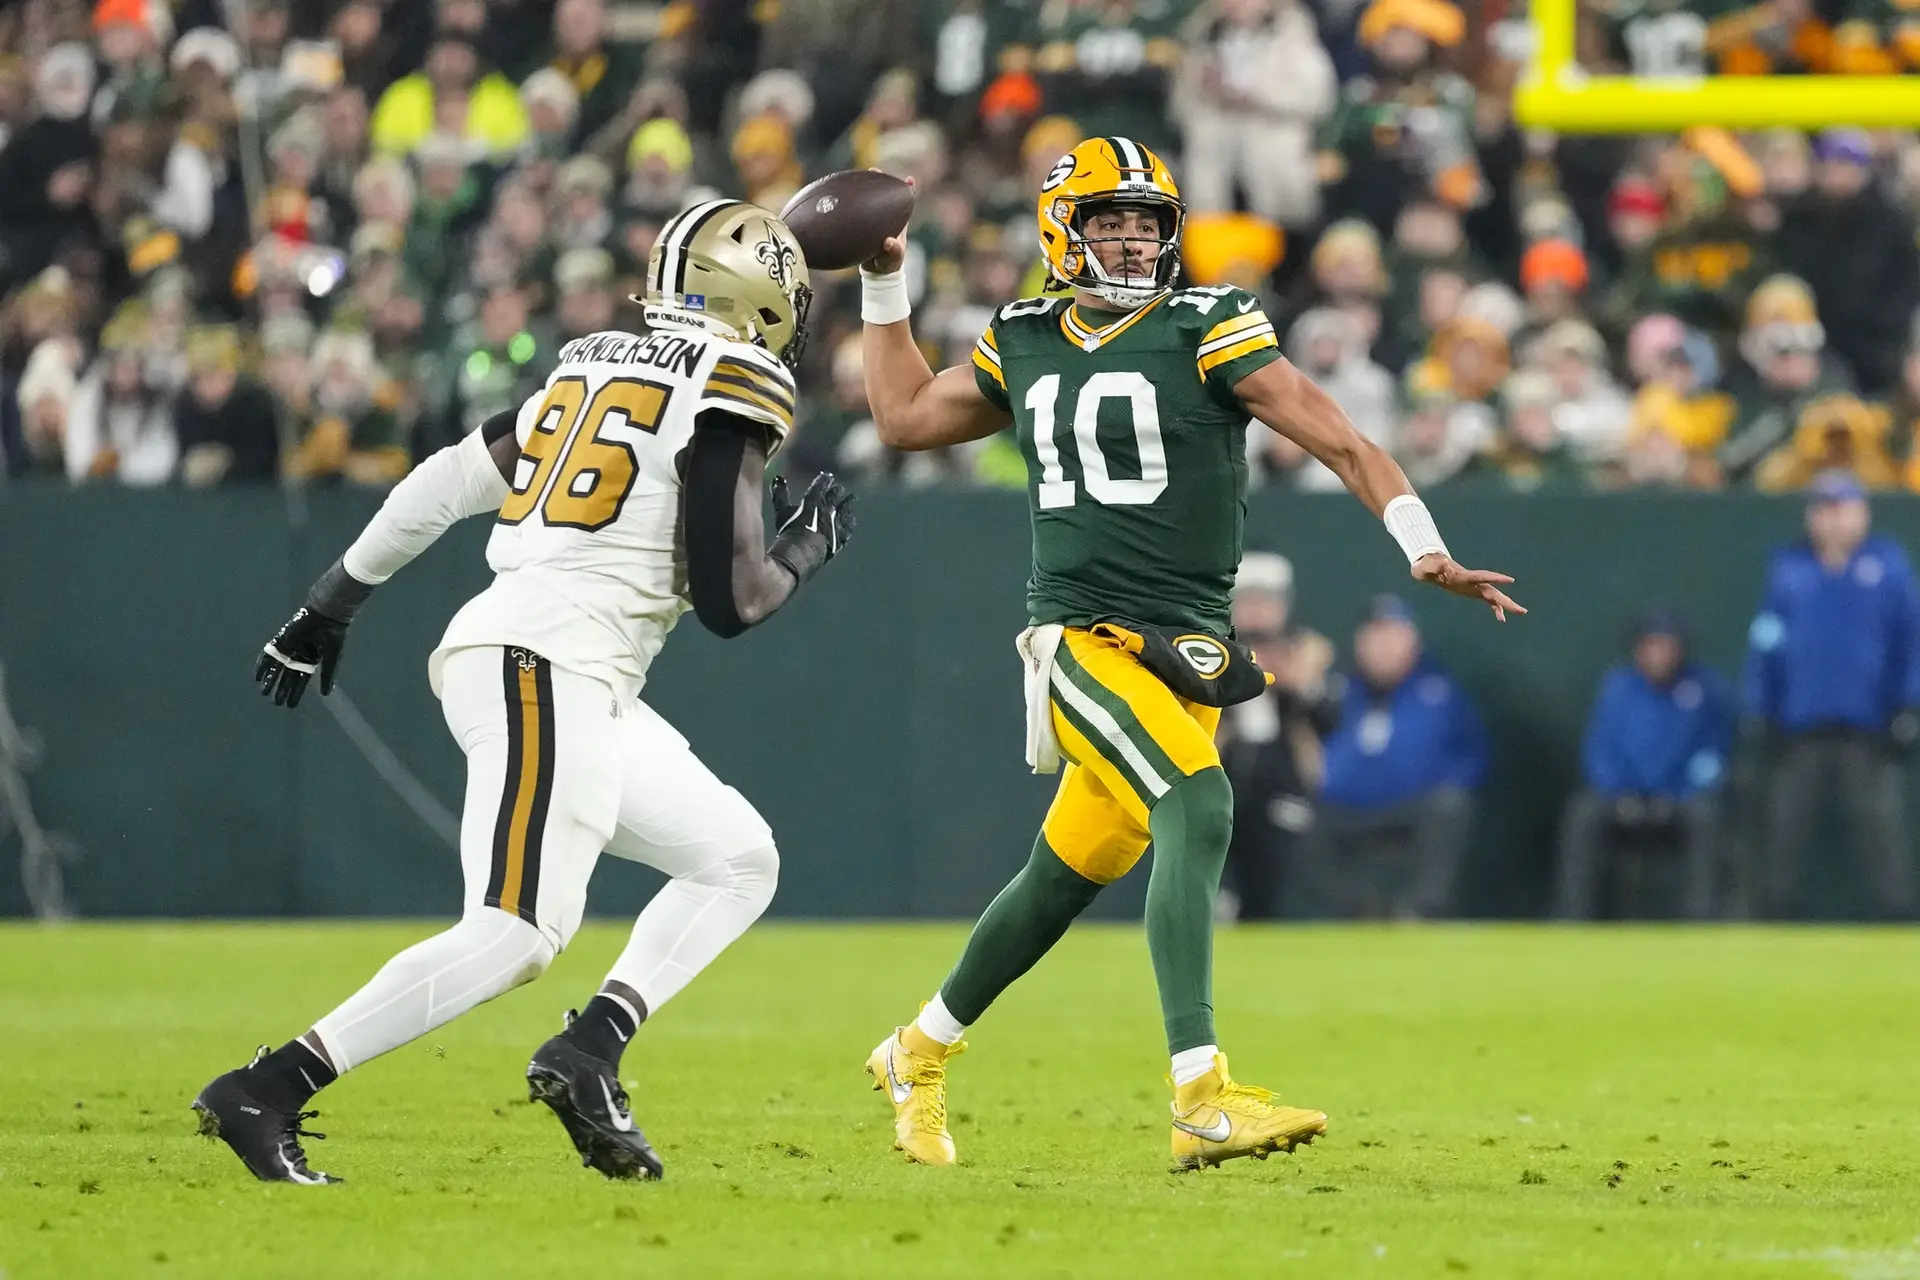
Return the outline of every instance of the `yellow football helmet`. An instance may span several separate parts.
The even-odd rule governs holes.
[[[1179,268],[1179,240],[1185,209],[1168,167],[1152,150],[1124,137],[1087,138],[1061,157],[1040,187],[1037,218],[1040,242],[1047,263],[1049,292],[1081,287],[1124,309],[1138,308],[1173,285]],[[1116,206],[1152,209],[1161,216],[1159,252],[1150,277],[1110,277],[1091,248],[1099,238],[1087,238],[1083,228],[1091,212]]]
[[[696,326],[766,348],[790,367],[797,367],[807,337],[807,317],[812,295],[808,268],[797,241],[782,219],[755,205],[739,200],[717,200],[696,205],[668,221],[661,229],[649,259],[645,294],[631,300],[642,303],[649,324]]]

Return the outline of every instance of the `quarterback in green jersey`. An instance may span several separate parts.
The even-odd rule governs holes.
[[[1213,740],[1222,707],[1261,693],[1267,678],[1231,637],[1228,600],[1242,550],[1249,419],[1288,436],[1333,470],[1386,523],[1420,580],[1486,603],[1499,618],[1522,610],[1500,590],[1508,576],[1457,565],[1397,464],[1355,429],[1336,404],[1280,355],[1272,325],[1253,296],[1237,289],[1177,287],[1182,205],[1170,173],[1154,153],[1124,136],[1087,139],[1058,161],[1039,191],[1038,228],[1050,275],[1047,294],[1001,307],[966,365],[932,372],[911,337],[898,237],[863,268],[864,357],[869,400],[881,439],[900,450],[929,449],[984,438],[1013,425],[1028,466],[1033,540],[1029,627],[1017,642],[1026,667],[1029,765],[1063,776],[1029,861],[982,915],[953,971],[918,1016],[876,1047],[866,1067],[894,1105],[896,1147],[923,1164],[956,1162],[945,1118],[946,1066],[967,1026],[1052,946],[1105,885],[1126,874],[1151,843],[1156,851],[1147,894],[1146,928],[1172,1060],[1172,1157],[1184,1169],[1292,1149],[1325,1131],[1326,1116],[1233,1081],[1216,1042],[1211,999],[1212,911],[1231,832],[1232,796]]]

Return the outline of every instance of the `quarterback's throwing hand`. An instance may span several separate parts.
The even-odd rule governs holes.
[[[1499,588],[1514,581],[1511,576],[1496,571],[1467,569],[1443,554],[1432,552],[1411,565],[1411,574],[1417,580],[1438,586],[1450,593],[1482,601],[1490,607],[1499,621],[1506,621],[1508,613],[1523,614],[1527,612]]]
[[[302,606],[264,647],[253,674],[263,696],[271,696],[275,704],[296,707],[314,673],[319,672],[322,696],[330,693],[349,624]]]

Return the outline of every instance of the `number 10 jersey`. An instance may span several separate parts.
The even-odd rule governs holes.
[[[1245,434],[1250,415],[1232,390],[1239,379],[1280,357],[1273,327],[1251,294],[1232,288],[1192,288],[1169,292],[1131,313],[1091,312],[1061,297],[1021,300],[998,310],[971,357],[977,383],[988,400],[1012,412],[1028,472],[1034,549],[1027,604],[1033,622],[1084,626],[1103,619],[1228,634],[1232,585],[1241,555],[1247,476]]]
[[[492,644],[526,648],[559,667],[604,680],[622,697],[639,693],[651,662],[689,603],[680,523],[681,459],[702,410],[720,410],[762,423],[781,441],[791,429],[795,390],[790,372],[766,350],[692,328],[673,328],[646,335],[600,332],[567,343],[545,387],[522,405],[515,428],[521,452],[486,553],[495,581],[455,615],[429,665],[436,694],[444,657],[456,649]]]

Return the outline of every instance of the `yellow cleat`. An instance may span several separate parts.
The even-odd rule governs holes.
[[[887,1093],[895,1112],[895,1148],[903,1152],[910,1161],[928,1165],[951,1165],[957,1162],[954,1143],[947,1129],[945,1099],[946,1061],[966,1048],[964,1042],[943,1046],[911,1026],[898,1029],[872,1052],[864,1068],[874,1079],[873,1089]]]
[[[1172,1114],[1172,1152],[1177,1170],[1196,1170],[1247,1155],[1262,1159],[1276,1150],[1285,1154],[1325,1133],[1328,1117],[1322,1112],[1277,1104],[1271,1091],[1236,1083],[1229,1078],[1225,1054],[1216,1054],[1212,1071],[1186,1085],[1176,1086]]]

